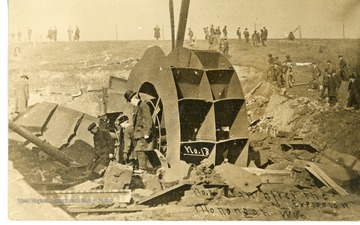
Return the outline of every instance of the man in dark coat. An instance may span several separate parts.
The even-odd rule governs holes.
[[[332,70],[331,73],[331,75],[328,80],[328,92],[329,102],[330,106],[334,106],[338,101],[337,99],[337,95],[338,89],[340,85],[339,83],[339,79],[338,78],[335,70]]]
[[[340,55],[338,56],[339,60],[339,73],[340,77],[343,81],[347,81],[349,80],[347,64],[345,60],[342,55]]]
[[[213,23],[210,28],[210,35],[214,35],[215,33],[215,29]]]
[[[15,112],[18,113],[22,111],[26,108],[28,107],[29,93],[28,76],[24,74],[25,75],[21,75],[20,79],[22,79],[17,83],[16,90],[16,105]]]
[[[270,77],[273,78],[274,78],[274,66],[275,60],[273,56],[271,55],[273,54],[268,54],[268,58],[269,68],[267,72],[267,78],[269,78],[269,71],[270,73]]]
[[[285,81],[286,88],[292,87],[293,79],[293,69],[292,60],[290,59],[290,55],[286,55],[286,61],[285,59],[282,65],[284,81]]]
[[[323,78],[322,81],[322,87],[321,91],[320,98],[324,99],[325,98],[328,91],[328,84],[329,78],[331,75],[331,69],[330,71],[328,67],[327,67],[324,72]]]
[[[274,79],[273,83],[275,83],[279,86],[277,87],[283,87],[284,80],[283,75],[283,70],[281,66],[281,65],[278,64],[280,63],[275,63],[274,66]]]
[[[237,35],[239,40],[241,40],[241,33],[240,26],[237,30],[237,34],[236,32]]]
[[[258,47],[258,43],[260,42],[260,37],[256,30],[255,30],[253,34],[252,35],[252,39],[253,45],[254,47]]]
[[[227,26],[224,26],[223,31],[224,39],[227,39],[227,34],[228,34],[227,30]]]
[[[52,41],[54,37],[53,30],[52,31],[51,26],[48,30],[47,39],[48,37],[50,41]]]
[[[264,35],[264,41],[267,42],[268,32],[269,31],[265,28],[267,27],[263,27]]]
[[[28,41],[31,42],[32,29],[29,27],[28,28]]]
[[[347,105],[348,109],[350,107],[354,107],[354,109],[358,110],[360,107],[360,79],[359,75],[353,74],[351,75],[350,76],[348,89],[349,93],[349,96]]]
[[[154,37],[157,41],[160,37],[160,29],[158,25],[156,25],[156,27],[154,29]]]
[[[120,127],[120,128],[122,132],[120,132],[121,136],[119,139],[120,139],[120,145],[121,151],[120,149],[121,154],[120,156],[125,163],[130,162],[133,166],[135,171],[137,169],[136,165],[136,161],[137,157],[135,150],[134,152],[135,145],[134,136],[133,138],[134,132],[134,128],[130,123],[128,116],[122,114],[116,119],[115,124]]]
[[[76,26],[74,38],[74,41],[79,41],[80,37],[80,31],[78,27],[79,26]]]
[[[266,37],[265,33],[263,29],[261,29],[260,37],[262,45],[265,46],[266,46]]]
[[[72,37],[73,31],[71,27],[69,27],[67,31],[68,35],[69,41],[70,42],[74,39]]]
[[[104,129],[100,129],[95,122],[94,122],[89,125],[88,130],[90,132],[93,134],[93,139],[96,156],[95,160],[97,165],[101,164],[99,165],[107,166],[114,155],[115,143],[109,131]]]
[[[135,150],[138,154],[139,168],[141,170],[146,170],[147,168],[146,157],[145,159],[141,158],[141,152],[145,152],[148,159],[154,168],[157,166],[161,165],[156,153],[154,151],[156,138],[155,135],[155,129],[154,124],[152,120],[152,114],[149,106],[146,102],[141,100],[137,93],[131,90],[127,90],[124,95],[126,101],[133,105],[133,122],[134,132],[133,137],[136,143],[134,152]]]
[[[244,32],[245,33],[243,33],[246,40],[246,43],[249,43],[249,39],[250,35],[248,30],[246,27]]]
[[[56,43],[57,39],[57,30],[56,26],[54,26],[53,33],[54,40]]]
[[[320,91],[320,85],[319,78],[321,75],[321,70],[320,70],[315,62],[313,62],[312,65],[313,65],[312,74],[312,80],[310,82],[311,89],[314,89]]]

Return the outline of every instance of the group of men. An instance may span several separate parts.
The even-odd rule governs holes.
[[[309,84],[310,88],[314,90],[320,91],[320,98],[323,99],[328,98],[329,105],[334,107],[338,102],[338,94],[342,81],[349,81],[348,89],[349,95],[347,106],[358,110],[360,106],[360,77],[354,73],[349,75],[347,64],[343,56],[339,54],[339,65],[337,70],[332,65],[332,61],[327,60],[324,74],[315,61],[312,64],[312,78]],[[274,84],[275,84],[285,92],[287,88],[292,87],[294,79],[293,70],[293,65],[289,55],[287,55],[285,60],[282,63],[277,56],[273,57],[270,53],[268,57],[269,68],[267,72],[267,78],[271,77]],[[322,76],[322,80],[320,80]]]
[[[267,45],[268,29],[267,31],[266,27],[262,27],[264,28],[260,30],[260,33],[259,33],[255,30],[251,37],[252,38],[252,42],[254,47],[258,47],[258,46],[261,41],[263,47]],[[246,43],[248,43],[249,35],[248,33],[246,36],[244,31],[244,35],[246,39]]]
[[[75,31],[75,35],[73,30],[70,25],[67,31],[69,42],[75,41],[79,41],[80,39],[80,30],[77,25]],[[51,41],[52,41],[56,42],[58,39],[58,31],[56,26],[52,27],[49,27],[46,38],[47,38]],[[33,32],[31,28],[29,27],[27,28],[28,42],[32,42],[32,34]],[[22,34],[21,31],[18,31],[17,34],[18,39],[18,43],[21,43],[22,39],[21,41]],[[15,43],[15,33],[13,33],[11,34],[12,42]]]
[[[79,41],[80,39],[80,28],[79,30],[78,26],[76,26],[74,38],[73,35],[73,31],[71,26],[70,25],[67,31],[68,35],[68,38],[69,42],[75,41]]]
[[[67,31],[69,42],[75,41],[79,41],[80,37],[80,30],[77,25],[76,27],[74,37],[73,34],[74,33],[71,27],[70,25]],[[54,41],[55,43],[57,41],[57,37],[58,33],[57,28],[55,25],[52,29],[51,26],[48,30],[47,37],[50,41]]]
[[[88,128],[88,131],[92,133],[93,137],[96,156],[94,160],[97,164],[108,165],[111,160],[115,160],[121,163],[133,166],[134,172],[142,173],[148,169],[147,163],[150,162],[153,168],[158,168],[161,164],[157,154],[155,151],[155,140],[156,142],[155,128],[152,120],[152,116],[150,108],[146,101],[142,101],[138,93],[131,90],[127,90],[124,95],[126,101],[132,105],[134,113],[131,124],[128,115],[121,114],[115,121],[115,126],[117,129],[116,135],[119,147],[116,149],[114,140],[109,131],[105,129],[100,129],[96,123],[91,123]]]
[[[293,74],[293,66],[291,58],[290,60],[290,55],[287,55],[285,60],[282,63],[277,56],[273,57],[272,54],[268,54],[268,58],[269,68],[267,72],[267,78],[271,77],[272,80],[274,84],[278,84],[276,85],[283,90],[283,94],[285,93],[286,89],[287,88],[292,87],[293,81],[294,81]]]
[[[205,40],[207,40],[209,44],[209,50],[213,50],[214,49],[216,45],[220,44],[220,42],[227,42],[227,34],[228,36],[227,26],[225,25],[222,30],[222,33],[219,25],[215,28],[213,24],[210,26],[210,30],[208,27],[203,28],[205,36]],[[228,44],[226,48],[223,48],[221,45],[220,47],[220,51],[228,51]],[[223,36],[223,37],[221,36],[222,34]]]
[[[360,98],[360,81],[359,75],[354,73],[350,75],[348,70],[347,63],[343,56],[344,55],[338,55],[339,62],[337,71],[333,66],[331,61],[327,60],[325,68],[323,73],[316,63],[312,63],[313,66],[312,71],[312,79],[310,82],[310,87],[315,90],[320,91],[320,98],[324,99],[328,96],[328,101],[331,107],[337,104],[339,100],[338,97],[339,89],[342,84],[342,81],[349,81],[348,87],[349,95],[347,107],[352,107],[359,110]],[[322,80],[320,79],[322,75]]]
[[[254,47],[257,47],[259,42],[261,42],[263,46],[265,46],[267,45],[268,31],[265,26],[264,28],[260,30],[260,34],[255,30],[251,37]],[[250,34],[248,28],[245,28],[244,32],[243,33],[246,43],[249,43],[250,38]],[[240,26],[237,30],[236,34],[237,34],[239,40],[241,40],[241,29]]]
[[[223,39],[227,39],[227,34],[228,34],[227,30],[227,26],[225,25],[222,30],[222,33],[219,25],[218,27],[217,25],[216,29],[212,23],[209,30],[209,27],[205,27],[203,28],[205,36],[205,40],[209,40],[211,38],[209,37],[217,36],[219,39],[223,33]]]
[[[226,41],[227,43],[227,37],[228,33],[226,24],[223,28],[221,33],[220,27],[219,25],[216,29],[213,24],[212,26],[211,24],[210,30],[207,26],[202,29],[204,30],[205,38],[209,43],[209,50],[213,49],[215,48],[213,47],[222,41]],[[254,47],[258,47],[259,43],[261,42],[263,46],[267,46],[268,35],[268,31],[265,26],[264,28],[260,30],[260,34],[255,30],[251,37],[252,38],[252,42]],[[243,33],[246,43],[249,43],[250,38],[250,34],[247,27],[244,31]],[[241,28],[239,27],[236,32],[236,36],[237,35],[240,41],[242,37]],[[221,38],[222,33],[223,37]]]
[[[29,26],[27,30],[28,37],[28,41],[29,43],[31,42],[32,30]],[[16,34],[18,39],[17,42],[20,43],[22,42],[22,32],[19,30]],[[15,33],[11,33],[11,38],[12,43],[15,43]]]

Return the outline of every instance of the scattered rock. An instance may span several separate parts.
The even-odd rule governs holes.
[[[142,174],[141,177],[142,177],[142,181],[145,186],[145,189],[152,191],[153,193],[158,191],[162,190],[162,188],[159,180],[157,176],[152,174]]]
[[[241,191],[243,191],[247,193],[252,193],[257,191],[259,186],[261,185],[261,180],[255,175],[248,172],[243,169],[232,164],[226,163],[215,167],[215,172],[219,174],[224,181],[225,183],[229,185],[229,188],[236,188]]]
[[[104,190],[123,189],[128,185],[130,185],[132,174],[133,169],[131,166],[123,165],[119,163],[114,162],[110,162],[110,163],[105,172],[104,177]]]
[[[178,181],[183,179],[188,176],[188,173],[191,165],[190,165],[183,161],[180,161],[176,163],[171,165],[171,168],[166,168],[165,171],[163,179],[164,183],[169,183]]]

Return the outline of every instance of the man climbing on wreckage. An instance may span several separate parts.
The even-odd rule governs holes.
[[[114,153],[115,143],[109,131],[104,129],[100,129],[97,124],[94,122],[89,125],[88,130],[90,132],[93,134],[93,138],[95,150],[95,157],[93,161],[87,167],[88,171],[93,171],[100,175],[106,168],[109,164],[112,158],[114,158]]]
[[[147,171],[147,159],[151,164],[154,169],[162,165],[154,149],[156,139],[155,134],[155,128],[154,124],[152,120],[152,116],[149,105],[144,101],[141,100],[137,92],[135,92],[132,90],[127,90],[124,95],[125,99],[129,103],[133,106],[133,118],[132,122],[134,129],[133,138],[135,143],[134,144],[135,147],[134,150],[137,156],[136,164],[139,166],[137,172],[143,172]]]

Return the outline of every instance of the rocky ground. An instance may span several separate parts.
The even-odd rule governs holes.
[[[337,65],[337,54],[343,54],[348,61],[350,71],[354,71],[359,55],[359,40],[302,40],[298,42],[285,42],[281,40],[271,40],[269,46],[255,48],[235,40],[230,40],[230,52],[229,61],[233,64],[240,79],[246,98],[248,117],[251,165],[266,169],[292,171],[297,160],[305,160],[346,169],[359,172],[360,142],[360,111],[347,111],[344,107],[347,101],[347,82],[343,82],[340,91],[340,101],[338,106],[332,107],[319,98],[319,92],[309,89],[309,85],[301,85],[288,89],[286,94],[282,95],[275,85],[267,78],[267,54],[271,53],[283,61],[286,55],[290,55],[293,61],[300,63],[317,62],[321,69],[324,65],[326,60],[331,59]],[[15,57],[13,53],[15,46],[9,45],[9,117],[13,116],[14,85],[21,73],[27,73],[30,78],[30,104],[46,101],[54,102],[98,117],[101,108],[100,91],[102,86],[107,86],[110,76],[126,78],[147,47],[155,44],[160,46],[166,54],[170,52],[171,43],[167,41],[122,41],[114,42],[44,43],[40,45],[21,44],[21,54]],[[335,195],[324,187],[320,189],[313,185],[304,187],[291,181],[280,184],[262,184],[259,190],[250,197],[232,186],[230,195],[225,198],[220,190],[210,198],[200,198],[200,202],[207,199],[206,208],[199,208],[187,200],[193,196],[194,188],[187,192],[181,201],[172,201],[162,206],[147,208],[138,213],[77,214],[76,219],[164,220],[239,220],[360,220],[356,213],[359,208],[359,178],[352,183],[343,187],[352,194],[345,198]],[[14,161],[14,167],[23,174],[26,181],[33,183],[44,181],[60,182],[67,179],[61,176],[66,169],[56,165],[46,156],[26,148],[10,141],[9,146],[9,160]],[[311,78],[311,66],[295,66],[295,83],[307,83]],[[308,144],[317,150],[313,152],[294,146],[294,141]],[[207,43],[198,40],[197,49],[207,49]],[[54,93],[54,89],[60,88],[70,94]],[[316,197],[308,197],[305,193],[316,193]],[[317,199],[325,194],[328,199]],[[292,197],[283,197],[292,193]],[[210,174],[216,173],[211,170]]]

